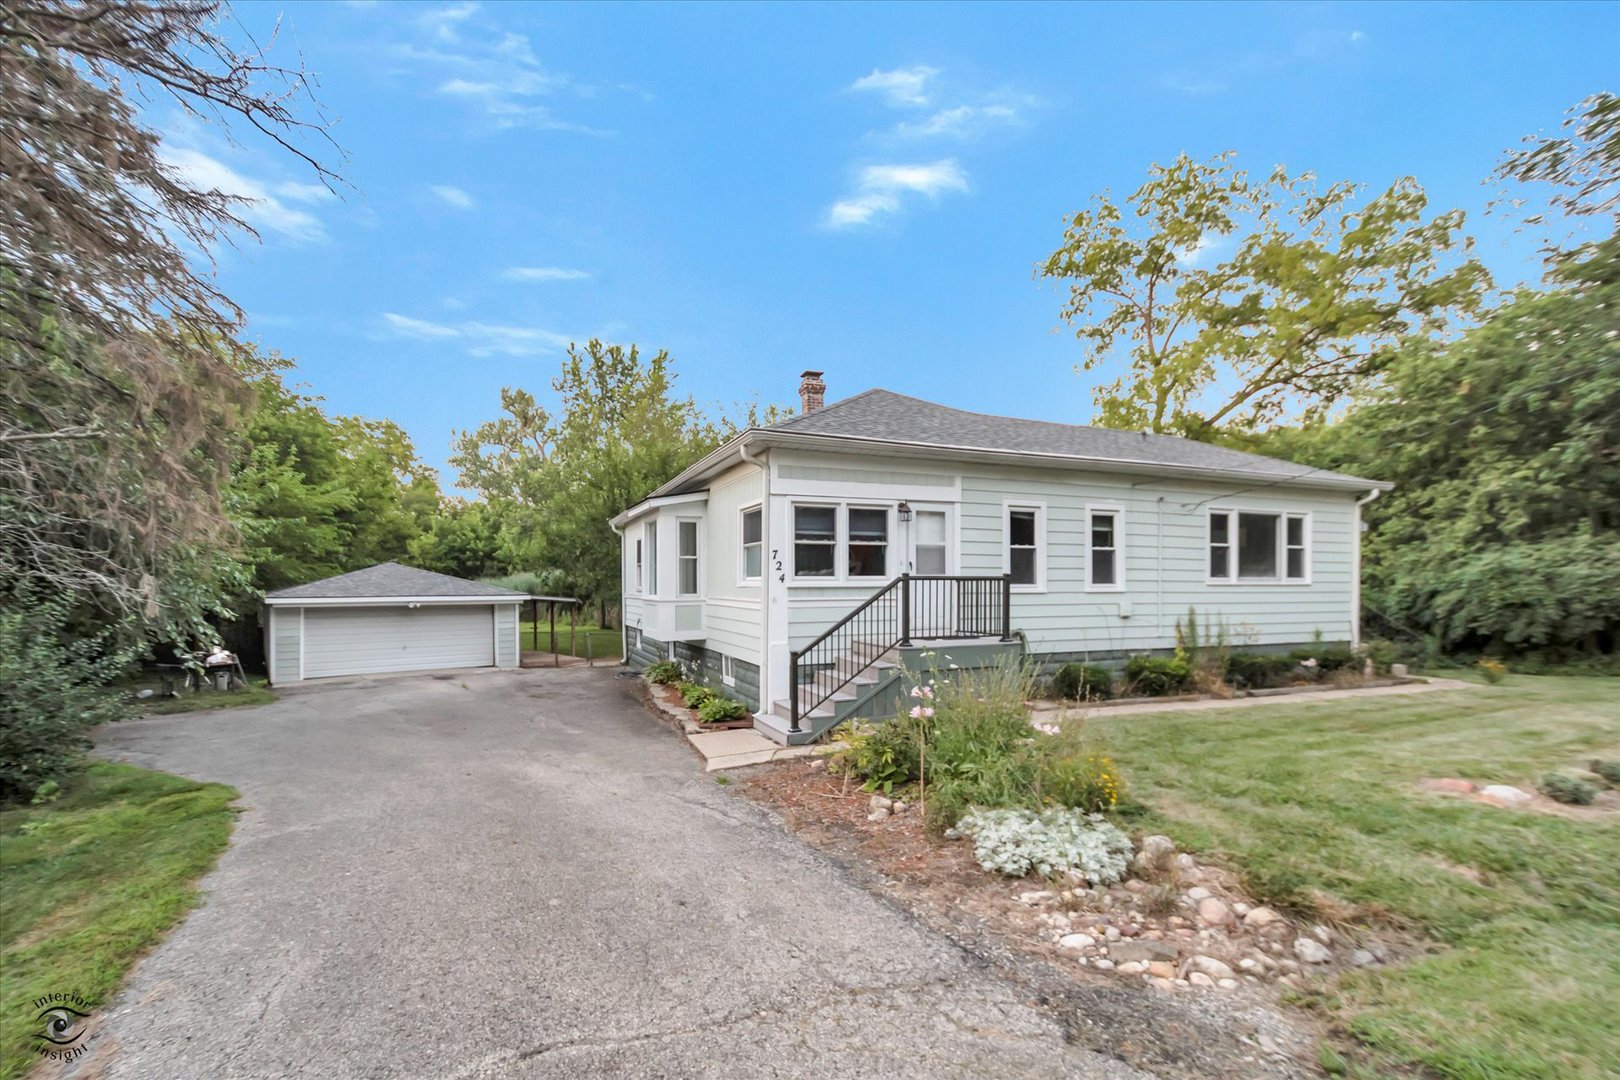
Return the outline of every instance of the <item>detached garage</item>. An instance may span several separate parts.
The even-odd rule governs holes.
[[[515,668],[519,666],[519,606],[528,595],[391,562],[266,594],[266,655],[272,684],[338,676],[488,666]]]

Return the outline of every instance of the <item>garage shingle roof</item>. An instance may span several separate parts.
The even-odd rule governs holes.
[[[442,597],[500,597],[523,598],[529,594],[390,562],[386,562],[363,569],[267,593],[268,598],[309,598]]]
[[[764,429],[773,432],[851,437],[948,448],[1011,452],[1246,474],[1273,481],[1309,475],[1313,480],[1359,482],[1373,488],[1387,485],[1277,459],[1172,436],[1014,418],[965,411],[882,389],[872,389]]]

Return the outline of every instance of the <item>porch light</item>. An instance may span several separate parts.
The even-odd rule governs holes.
[[[913,512],[908,502],[903,501],[898,504],[897,511],[898,520],[903,523],[908,523],[912,520]]]

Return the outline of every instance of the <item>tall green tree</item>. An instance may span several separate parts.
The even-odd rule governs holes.
[[[408,563],[423,569],[474,580],[501,576],[509,570],[501,554],[500,524],[496,512],[485,502],[446,498],[425,530],[411,541],[408,547]]]
[[[677,396],[670,356],[663,349],[646,358],[634,344],[628,347],[592,340],[582,347],[572,346],[552,389],[560,400],[555,416],[522,390],[502,390],[503,417],[457,436],[452,462],[461,472],[461,485],[481,493],[501,517],[502,556],[512,570],[560,569],[581,597],[616,602],[620,585],[620,547],[607,521],[709,452],[737,429],[730,422],[707,419],[692,398]]]
[[[1394,481],[1395,491],[1368,506],[1370,529],[1364,548],[1364,596],[1374,613],[1428,634],[1444,649],[1539,650],[1559,656],[1611,653],[1620,645],[1620,236],[1587,248],[1585,259],[1555,268],[1550,291],[1521,290],[1480,325],[1450,343],[1410,342],[1390,364],[1386,385],[1337,424],[1275,435],[1271,447],[1308,464],[1359,472]]]
[[[1125,374],[1096,392],[1098,423],[1211,440],[1223,431],[1249,431],[1291,416],[1314,419],[1381,374],[1408,337],[1435,335],[1478,314],[1491,279],[1472,253],[1461,210],[1430,215],[1427,196],[1413,178],[1403,178],[1370,199],[1352,182],[1319,186],[1310,173],[1291,175],[1280,166],[1260,180],[1237,168],[1230,152],[1205,163],[1181,154],[1171,165],[1150,168],[1148,181],[1120,203],[1103,193],[1069,220],[1062,243],[1036,272],[1068,290],[1061,313],[1085,346],[1082,371],[1120,362]]]

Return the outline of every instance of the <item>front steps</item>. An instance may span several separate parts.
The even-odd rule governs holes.
[[[845,720],[890,718],[898,712],[913,680],[906,674],[953,666],[968,669],[987,665],[1002,656],[1021,654],[1022,644],[991,638],[915,641],[907,648],[889,648],[871,643],[854,643],[849,654],[839,659],[835,665],[840,674],[854,677],[826,700],[811,707],[811,690],[801,690],[800,732],[790,732],[791,712],[788,700],[774,700],[770,708],[755,714],[755,731],[782,745],[802,745],[816,741]]]

